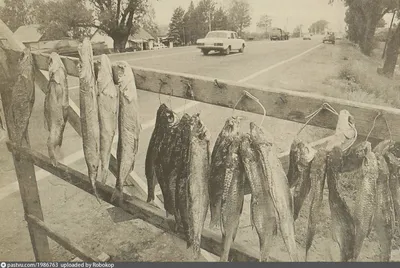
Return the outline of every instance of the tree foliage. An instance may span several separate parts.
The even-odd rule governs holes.
[[[169,38],[171,38],[172,39],[174,43],[178,43],[179,44],[183,42],[185,38],[184,33],[184,18],[185,12],[183,8],[179,7],[174,10],[169,27],[169,34],[168,32]]]
[[[251,24],[252,19],[250,15],[250,6],[247,0],[232,0],[231,5],[229,9],[229,21],[230,25],[234,31],[235,31],[240,35],[242,34],[244,29],[250,26]]]
[[[212,20],[212,29],[215,30],[226,30],[230,28],[229,25],[229,21],[227,12],[221,7],[217,9],[213,15]]]
[[[311,24],[311,25],[309,29],[310,32],[314,34],[323,34],[325,30],[329,23],[328,21],[324,20],[319,20]]]
[[[272,19],[266,14],[265,14],[263,15],[262,15],[257,23],[257,27],[258,27],[265,30],[265,32],[270,28],[272,23]]]
[[[0,8],[0,17],[5,24],[9,27],[11,31],[15,31],[21,26],[30,24],[34,22],[34,18],[32,16],[32,7],[27,0],[4,0],[4,7]]]

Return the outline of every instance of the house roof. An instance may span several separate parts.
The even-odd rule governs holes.
[[[146,31],[142,28],[140,28],[137,32],[129,37],[129,40],[133,41],[136,40],[154,40],[154,37],[153,37]]]
[[[40,40],[43,36],[43,34],[38,31],[40,25],[36,24],[31,24],[33,25],[27,25],[21,26],[13,33],[14,37],[23,43],[36,42],[40,41]]]

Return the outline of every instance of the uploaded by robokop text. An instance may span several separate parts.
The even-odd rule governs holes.
[[[21,263],[13,262],[1,262],[0,264],[0,268],[59,268],[57,267],[65,268],[114,268],[115,264],[111,263],[106,263],[94,262],[90,263],[86,262],[53,262],[49,263],[37,262],[19,262]]]

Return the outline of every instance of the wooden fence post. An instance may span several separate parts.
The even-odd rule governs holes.
[[[13,156],[14,164],[18,182],[25,215],[32,215],[43,221],[43,215],[37,183],[36,179],[34,166],[32,162],[22,157],[20,159],[16,159],[14,153]],[[48,240],[46,233],[35,226],[28,222],[28,228],[36,261],[51,261],[51,257]],[[21,51],[24,49],[24,45],[13,38],[12,33],[2,20],[0,20],[0,33],[7,41],[10,48],[17,51]],[[10,101],[5,93],[10,84],[6,82],[1,85],[7,88],[0,88],[0,91],[2,95],[1,101],[5,112],[5,117],[7,129],[10,138],[11,133],[10,130],[14,120],[10,120],[8,110],[10,105]],[[22,146],[30,148],[28,133],[27,137],[23,139]],[[2,70],[4,77],[12,77],[15,75],[7,73],[7,69],[2,68]],[[3,57],[0,60],[0,72],[2,66],[8,66],[4,64],[7,60],[7,59]],[[13,64],[18,64],[18,62],[14,62]]]

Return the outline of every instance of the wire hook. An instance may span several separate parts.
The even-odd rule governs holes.
[[[372,127],[369,132],[367,136],[365,141],[369,141],[368,140],[372,132],[375,127],[376,121],[379,117],[380,116],[382,115],[380,111],[379,111],[377,115],[375,116]]]
[[[339,115],[335,109],[328,103],[323,103],[320,108],[313,112],[309,115],[304,118],[307,119],[308,119],[302,127],[298,132],[296,135],[297,136],[300,134],[313,118],[324,109],[327,110],[332,113],[338,116]]]
[[[262,126],[264,120],[266,115],[266,110],[265,108],[259,100],[259,99],[254,96],[247,91],[245,90],[244,89],[243,93],[233,108],[233,114],[235,111],[235,109],[239,103],[243,98],[245,96],[249,97],[251,99],[257,103],[263,110],[263,117],[260,123],[260,126]]]

